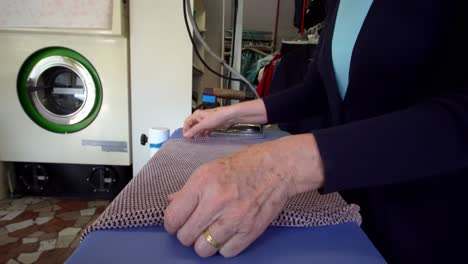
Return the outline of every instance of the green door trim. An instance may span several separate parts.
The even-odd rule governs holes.
[[[20,103],[28,116],[38,125],[43,128],[52,132],[64,134],[77,132],[89,126],[95,119],[99,113],[102,104],[103,96],[102,85],[98,74],[94,67],[84,56],[70,49],[62,47],[49,47],[37,51],[27,58],[20,69],[17,80],[17,91]],[[82,64],[91,75],[96,89],[96,97],[93,108],[86,118],[77,124],[69,125],[63,125],[52,122],[44,118],[36,109],[29,94],[28,79],[35,65],[40,61],[50,56],[61,56],[70,58]]]

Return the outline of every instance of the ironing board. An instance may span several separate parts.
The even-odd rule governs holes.
[[[238,257],[230,259],[225,259],[219,255],[206,259],[199,258],[191,248],[185,247],[178,242],[176,238],[166,233],[163,227],[144,227],[123,229],[99,230],[90,233],[66,262],[70,264],[81,263],[191,263],[386,263],[384,260],[358,225],[354,223],[346,223],[338,225],[308,228],[286,227],[270,227],[263,235]],[[276,138],[288,134],[278,131],[267,133],[269,137]],[[173,133],[172,138],[180,138],[182,134],[180,129]]]

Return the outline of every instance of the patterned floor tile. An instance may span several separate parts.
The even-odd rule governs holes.
[[[20,264],[20,263],[13,259],[9,259],[6,263],[7,264]]]
[[[81,228],[85,226],[90,222],[93,217],[91,216],[82,216],[78,218],[73,226],[73,227],[77,227]]]
[[[33,211],[42,209],[51,207],[53,206],[49,201],[45,200],[43,201],[42,201],[38,203],[29,205],[27,209]]]
[[[74,248],[78,247],[79,243],[80,245],[81,239],[80,241],[80,236],[78,235],[75,239],[70,246],[70,248]]]
[[[57,203],[62,209],[61,210],[73,211],[77,211],[88,208],[88,204],[86,201],[70,200],[65,200]]]
[[[65,221],[76,220],[81,216],[80,211],[69,211],[71,212],[66,212],[58,214],[55,216],[58,218]]]
[[[35,219],[35,224],[40,225],[42,225],[48,222],[54,218],[51,216],[47,216],[49,217],[39,217]]]
[[[24,210],[15,210],[13,211],[9,211],[9,213],[4,216],[0,219],[0,221],[10,221],[14,219],[18,216],[24,212]]]
[[[38,216],[39,217],[53,217],[55,216],[55,212],[54,211],[51,211],[47,212],[40,212]]]
[[[12,204],[10,207],[6,208],[6,210],[11,211],[22,211],[26,210],[27,206],[27,205],[20,203],[14,203],[16,204]]]
[[[21,253],[30,253],[38,251],[39,245],[40,244],[36,242],[36,243],[23,244],[22,241],[18,241],[15,245],[10,251],[13,253],[17,253],[15,254],[18,255]]]
[[[22,243],[25,244],[35,243],[39,241],[40,240],[36,237],[32,238],[27,237],[22,239]]]
[[[0,210],[4,210],[9,207],[11,206],[11,200],[7,199],[3,199],[5,200],[1,200],[0,203]]]
[[[59,236],[57,240],[56,248],[69,248],[72,243],[78,235],[76,234],[77,235]]]
[[[41,231],[37,231],[27,236],[29,238],[38,238],[45,234],[45,232]]]
[[[44,226],[40,226],[40,230],[45,232],[48,233],[57,232],[57,233],[64,229],[64,228],[72,226],[76,222],[73,220],[69,221],[65,221],[57,218],[54,218],[45,225]]]
[[[53,249],[55,250],[46,251],[42,252],[41,256],[39,258],[35,263],[36,264],[63,264],[64,262],[65,261],[60,262],[63,257],[63,255],[67,253],[67,249]]]
[[[41,254],[41,252],[36,252],[32,253],[21,253],[17,259],[22,263],[25,264],[32,264],[36,262],[39,258]]]
[[[48,240],[57,238],[58,237],[58,233],[57,232],[54,232],[50,233],[45,233],[41,236],[39,238],[40,241]]]
[[[69,228],[66,228],[59,232],[59,237],[62,236],[74,236],[78,234],[81,230],[81,228],[67,227]]]
[[[98,207],[96,210],[96,215],[101,215],[104,211],[106,208],[107,207]]]
[[[17,242],[20,239],[16,237],[12,237],[7,234],[3,234],[5,235],[0,235],[0,246],[3,247],[9,244]]]
[[[12,233],[18,230],[24,229],[31,226],[35,224],[36,223],[32,220],[30,219],[6,225],[5,228],[9,233]]]
[[[91,216],[95,215],[96,209],[97,208],[88,208],[90,209],[86,209],[80,210],[80,215],[83,216]]]
[[[37,231],[39,231],[39,226],[35,225],[33,225],[26,228],[19,230],[16,231],[8,234],[11,236],[17,237],[21,238],[26,237],[33,233]]]
[[[10,213],[10,211],[6,210],[0,210],[0,218],[2,218],[6,215]]]
[[[55,249],[56,247],[57,239],[49,239],[51,240],[46,240],[40,241],[39,247],[38,251],[43,252],[41,251],[46,251]]]
[[[36,218],[38,215],[39,214],[31,211],[21,211],[14,219],[6,221],[1,221],[0,219],[0,226],[5,226],[10,224],[19,222],[27,220]]]
[[[95,221],[108,205],[110,201],[96,201],[68,200],[53,198],[31,197],[27,197],[18,199],[0,200],[0,263],[7,263],[11,264],[22,263],[45,263],[49,264],[60,263],[64,263],[80,243],[80,235],[84,228]]]
[[[98,207],[107,207],[109,205],[109,201],[105,201],[104,200],[100,201],[90,201],[88,202],[88,206],[89,208]]]

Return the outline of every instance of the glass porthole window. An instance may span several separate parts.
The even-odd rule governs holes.
[[[38,125],[50,131],[58,133],[71,133],[79,131],[91,124],[96,117],[100,109],[102,101],[102,86],[98,75],[95,69],[88,60],[78,53],[69,49],[58,47],[54,47],[41,50],[31,55],[25,62],[21,68],[18,77],[18,95],[22,106],[28,116]]]

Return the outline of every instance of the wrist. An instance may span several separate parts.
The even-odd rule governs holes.
[[[316,190],[323,187],[325,179],[324,178],[324,173],[323,164],[315,137],[311,134],[301,134],[303,135],[292,136],[284,138],[284,145],[282,149],[285,149],[288,153],[286,163],[285,163],[288,168],[290,177],[291,189],[290,196],[309,191]]]
[[[228,125],[229,126],[235,125],[235,124],[239,123],[239,117],[240,113],[239,104],[235,104],[233,105],[225,106],[225,110],[226,122]]]

